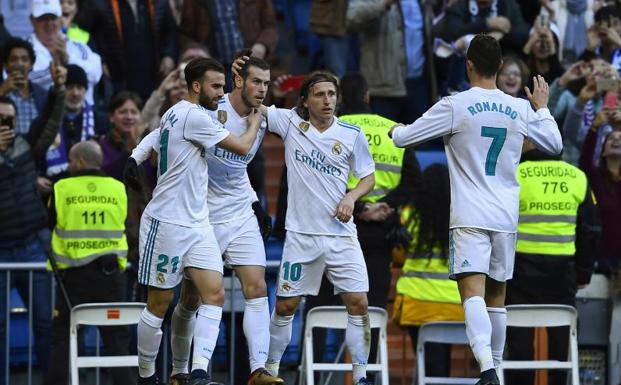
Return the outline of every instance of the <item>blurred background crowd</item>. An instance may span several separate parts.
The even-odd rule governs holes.
[[[577,246],[570,279],[543,262],[533,268],[563,292],[547,300],[573,304],[577,289],[588,285],[593,270],[615,281],[621,261],[621,107],[617,96],[621,88],[621,1],[599,0],[79,0],[0,0],[0,263],[45,262],[51,239],[46,205],[55,182],[68,175],[70,147],[84,140],[98,141],[103,153],[102,172],[121,181],[125,162],[138,141],[157,126],[163,113],[187,94],[182,68],[194,57],[214,57],[229,69],[235,55],[246,48],[271,64],[272,85],[266,103],[293,108],[302,76],[316,69],[326,69],[343,80],[339,115],[369,114],[407,125],[419,117],[439,98],[469,88],[465,67],[465,52],[474,34],[487,32],[499,40],[505,57],[496,86],[514,97],[525,97],[523,86],[532,86],[532,76],[541,74],[550,85],[550,111],[556,119],[564,141],[563,162],[578,167],[587,176],[598,217],[575,230],[597,235]],[[400,152],[397,173],[401,179],[358,211],[356,220],[371,279],[370,306],[394,307],[394,321],[409,329],[414,342],[418,325],[432,319],[463,319],[455,287],[430,274],[446,268],[449,195],[446,168],[432,163],[445,163],[441,138],[423,147]],[[51,273],[36,271],[30,289],[26,276],[0,274],[0,331],[7,326],[7,288],[17,288],[23,299],[33,293],[34,354],[41,373],[46,373],[52,335]],[[283,214],[286,207],[286,181],[282,172],[282,147],[274,137],[268,137],[248,170],[253,187],[275,219],[274,240],[284,239]],[[145,292],[136,284],[139,218],[156,183],[156,161],[141,166],[142,192],[128,190],[127,236],[129,247],[125,286],[118,301],[143,301]],[[308,299],[307,307],[334,302],[330,287],[325,287],[318,298]],[[441,358],[437,373],[447,372],[451,352],[441,348],[431,353]],[[0,334],[0,385],[5,381],[6,339]],[[422,278],[432,287],[425,297],[416,298],[417,283],[407,278]],[[416,264],[411,255],[425,255],[430,263]],[[232,75],[227,73],[227,91],[232,85]],[[526,300],[516,293],[517,302]]]

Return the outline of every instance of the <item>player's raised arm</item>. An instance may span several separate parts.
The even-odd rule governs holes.
[[[397,147],[406,147],[414,145],[442,136],[452,133],[453,117],[453,112],[451,102],[447,96],[438,102],[433,106],[421,117],[411,124],[406,126],[400,125],[393,127],[389,133],[390,136]]]
[[[232,134],[230,134],[217,144],[218,146],[241,155],[245,155],[249,153],[254,143],[261,123],[262,115],[258,109],[253,109],[248,118],[248,129],[242,135],[238,137]]]
[[[549,87],[543,77],[539,75],[533,78],[533,89],[532,93],[526,86],[525,91],[528,98],[535,109],[534,113],[529,108],[527,120],[527,137],[534,142],[539,149],[550,154],[559,154],[563,148],[562,139],[556,122],[547,107],[549,96]]]

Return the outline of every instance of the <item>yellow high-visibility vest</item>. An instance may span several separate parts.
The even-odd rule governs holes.
[[[365,202],[374,203],[381,199],[389,192],[397,187],[401,180],[401,172],[403,160],[404,149],[396,147],[388,135],[389,130],[396,124],[395,122],[375,114],[357,114],[351,115],[340,116],[339,120],[358,126],[362,129],[369,144],[371,154],[375,163],[375,185],[373,190],[359,200]],[[348,185],[348,190],[355,188],[359,180],[350,174]]]
[[[70,40],[86,44],[89,42],[90,38],[90,33],[80,28],[76,25],[72,25],[68,28],[67,32],[67,36]]]
[[[461,302],[456,282],[449,279],[449,274],[448,259],[443,257],[438,247],[433,249],[432,255],[426,256],[415,255],[414,251],[416,248],[415,241],[418,231],[418,223],[415,221],[409,221],[408,230],[413,234],[413,241],[409,251],[410,255],[406,260],[402,270],[402,276],[398,279],[396,288],[398,293],[422,301],[456,304],[460,304]],[[405,207],[402,211],[402,217],[408,217],[415,214],[413,210],[409,207]]]
[[[577,214],[579,206],[585,200],[587,189],[587,179],[585,174],[579,169],[563,161],[552,160],[548,161],[527,161],[520,164],[517,169],[517,179],[521,186],[517,244],[516,251],[521,253],[572,256],[575,254],[575,235]]]
[[[128,248],[125,232],[125,222],[127,215],[127,197],[124,184],[113,178],[104,176],[85,175],[63,179],[54,184],[54,201],[57,218],[56,225],[52,234],[52,253],[60,269],[83,266],[104,255],[116,254],[121,270],[126,269]]]

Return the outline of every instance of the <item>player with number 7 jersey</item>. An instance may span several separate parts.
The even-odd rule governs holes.
[[[504,308],[506,281],[512,278],[516,247],[520,189],[516,175],[524,139],[528,138],[545,152],[557,154],[562,151],[562,140],[556,123],[546,106],[549,95],[549,87],[541,75],[533,79],[533,92],[526,88],[527,100],[511,97],[496,88],[496,77],[503,59],[499,43],[490,35],[480,34],[471,41],[467,54],[467,73],[472,85],[471,89],[442,99],[428,110],[423,116],[408,126],[397,126],[390,130],[394,142],[398,147],[412,146],[440,136],[444,138],[451,185],[451,198],[449,244],[449,277],[457,280],[465,315],[466,330],[471,348],[480,366],[481,378],[477,385],[500,385],[495,369],[501,364],[506,332],[506,312]]]

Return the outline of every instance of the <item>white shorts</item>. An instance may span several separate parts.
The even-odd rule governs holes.
[[[341,293],[368,292],[369,286],[366,266],[358,239],[354,236],[342,236],[310,235],[288,231],[286,235],[279,275],[277,290],[277,296],[288,297],[311,295],[318,295],[324,270],[327,277],[334,287],[335,294]]]
[[[225,223],[213,224],[213,230],[223,256],[227,267],[236,266],[266,266],[266,257],[264,244],[256,217],[257,216],[253,215],[242,219]]]
[[[191,267],[216,271],[222,273],[223,269],[220,251],[211,226],[197,227],[187,227],[159,221],[143,213],[140,224],[139,243],[139,265],[138,280],[140,284],[166,289],[176,287],[183,280],[184,268]]]
[[[499,282],[504,282],[512,278],[514,265],[517,237],[517,233],[505,233],[476,228],[454,228],[449,231],[449,275],[451,279],[457,279],[460,274],[469,273],[482,273]]]

